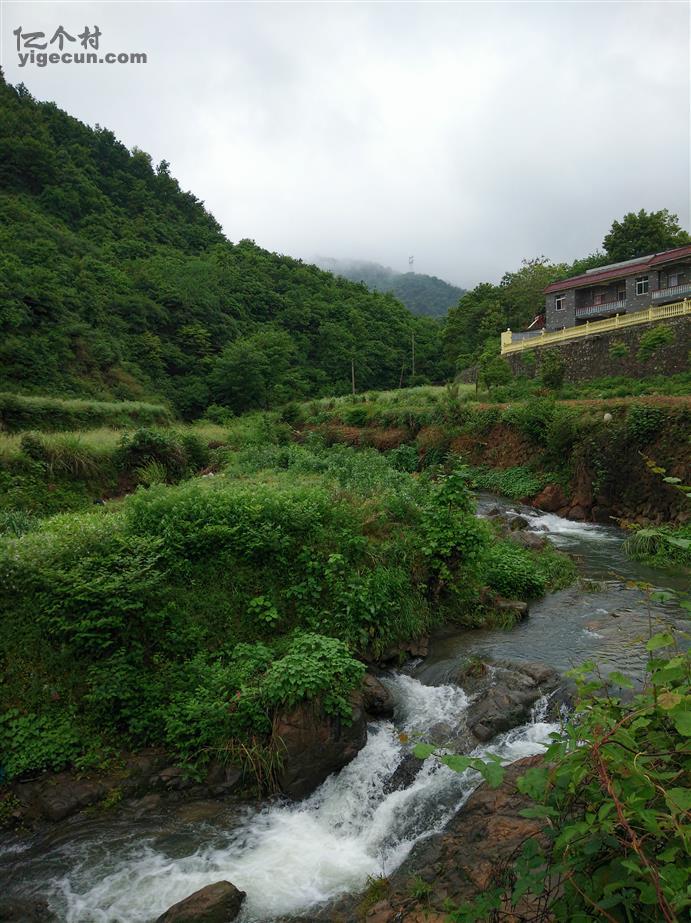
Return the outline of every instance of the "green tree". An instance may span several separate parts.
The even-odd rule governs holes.
[[[670,213],[666,208],[652,213],[642,209],[637,213],[627,213],[621,221],[614,221],[609,232],[602,242],[610,261],[622,261],[669,249],[691,243],[691,236],[680,226],[678,216]]]

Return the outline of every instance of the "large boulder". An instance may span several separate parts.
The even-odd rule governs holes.
[[[326,715],[320,703],[313,701],[301,703],[291,711],[278,717],[274,732],[282,758],[282,767],[278,779],[282,792],[293,798],[302,798],[310,794],[332,773],[340,769],[352,760],[366,743],[367,733],[362,694],[354,693],[351,697],[351,721],[346,723],[338,716]]]
[[[9,898],[0,902],[0,922],[5,923],[50,923],[50,921],[57,921],[57,917],[52,913],[44,900],[38,899]]]
[[[195,892],[183,900],[173,905],[157,919],[156,923],[229,923],[237,917],[246,894],[227,881],[219,881]]]
[[[568,501],[563,492],[562,488],[557,484],[549,484],[534,498],[532,502],[534,506],[546,512],[555,513],[566,506]]]
[[[368,715],[377,718],[389,718],[393,716],[394,712],[394,701],[390,692],[378,678],[368,673],[364,676],[363,685],[363,703],[365,711]]]
[[[566,695],[560,675],[553,668],[537,663],[522,663],[508,661],[476,662],[461,668],[455,679],[472,697],[466,716],[468,729],[477,741],[486,742],[499,733],[504,732],[529,721],[534,704],[543,696],[555,694],[555,707],[565,701]]]

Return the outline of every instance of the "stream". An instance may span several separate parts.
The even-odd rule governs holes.
[[[366,887],[369,876],[389,875],[403,861],[417,841],[442,829],[479,783],[476,772],[457,774],[430,758],[407,787],[391,790],[390,778],[410,750],[413,741],[438,723],[462,730],[469,699],[463,690],[449,681],[461,662],[473,655],[543,662],[563,671],[586,659],[596,659],[605,673],[615,669],[639,678],[644,665],[638,641],[647,635],[649,621],[676,624],[680,612],[671,604],[656,604],[648,617],[639,590],[626,585],[629,580],[645,580],[660,588],[683,589],[689,583],[684,574],[650,569],[627,559],[622,550],[623,533],[614,528],[572,522],[481,493],[477,510],[481,516],[497,505],[508,515],[524,515],[532,531],[544,532],[556,546],[580,557],[580,572],[589,582],[548,596],[531,605],[529,618],[512,630],[445,631],[431,641],[429,657],[385,678],[396,704],[394,720],[371,723],[367,743],[355,759],[338,774],[328,778],[309,798],[299,804],[278,800],[254,806],[221,803],[181,804],[145,811],[134,801],[108,817],[75,817],[25,840],[6,839],[0,848],[4,895],[45,898],[63,923],[151,923],[172,904],[208,884],[225,878],[248,893],[239,920],[243,923],[261,923],[304,912]],[[546,702],[539,701],[529,723],[498,736],[475,753],[494,752],[507,762],[540,752],[558,726],[545,721]]]

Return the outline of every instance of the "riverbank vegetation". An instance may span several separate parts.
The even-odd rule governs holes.
[[[3,653],[0,731],[3,771],[11,779],[39,770],[100,765],[125,747],[164,746],[192,773],[234,751],[237,740],[271,746],[272,715],[304,698],[319,698],[328,712],[349,716],[348,694],[363,676],[362,658],[396,657],[398,648],[444,621],[477,626],[507,619],[493,607],[499,596],[530,598],[574,578],[573,563],[555,551],[530,552],[502,538],[474,515],[466,471],[452,464],[410,474],[380,452],[327,445],[317,436],[293,445],[289,426],[268,415],[238,419],[216,451],[215,476],[192,477],[202,463],[199,435],[137,430],[101,445],[108,459],[135,473],[157,466],[159,477],[138,477],[139,487],[125,499],[83,509],[21,520],[0,539],[0,647]],[[61,435],[24,434],[17,454],[33,453],[32,464],[56,468]],[[66,467],[65,478],[85,476]]]
[[[530,768],[518,780],[518,788],[531,802],[520,815],[543,822],[541,835],[528,837],[519,850],[499,869],[477,899],[450,911],[449,919],[458,923],[490,923],[510,918],[516,921],[639,921],[676,921],[686,918],[691,902],[688,891],[688,856],[691,845],[689,774],[691,767],[688,743],[691,732],[691,658],[671,632],[651,633],[647,641],[648,665],[644,687],[634,692],[630,678],[613,672],[604,680],[593,662],[583,663],[573,674],[579,689],[574,714],[554,736],[541,764]],[[502,783],[503,769],[498,763],[451,755],[440,759],[457,772],[477,768],[493,787]],[[418,744],[417,753],[426,759],[435,748]]]

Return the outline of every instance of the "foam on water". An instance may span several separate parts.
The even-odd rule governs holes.
[[[156,919],[166,908],[200,888],[223,878],[248,892],[241,920],[256,923],[276,916],[299,912],[365,886],[368,877],[391,873],[401,863],[417,840],[438,830],[478,784],[476,773],[456,774],[433,759],[427,760],[409,787],[389,792],[387,782],[407,751],[393,723],[381,722],[371,727],[366,747],[339,774],[329,777],[311,797],[298,804],[278,804],[266,808],[210,846],[183,857],[172,857],[144,842],[105,858],[77,857],[69,873],[51,883],[65,923],[145,923]],[[407,731],[421,731],[441,721],[458,727],[468,703],[467,696],[456,686],[429,687],[401,674],[388,682],[397,704],[396,724]],[[491,749],[508,762],[541,751],[555,727],[536,717],[535,722],[501,736]]]

